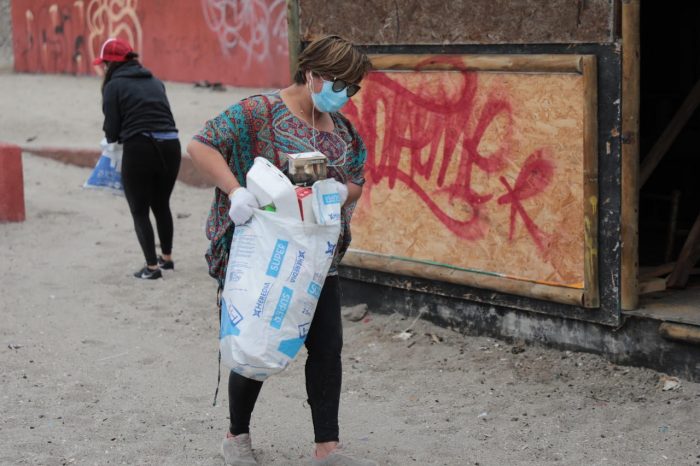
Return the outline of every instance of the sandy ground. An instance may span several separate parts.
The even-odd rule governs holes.
[[[177,270],[156,283],[137,281],[129,275],[143,263],[124,199],[80,188],[90,171],[25,155],[25,184],[28,220],[21,224],[0,224],[0,427],[0,464],[135,464],[162,465],[223,464],[217,452],[227,424],[227,399],[223,383],[219,405],[211,406],[216,382],[217,324],[213,280],[207,277],[202,255],[206,245],[202,227],[212,193],[178,184],[173,197]],[[346,321],[341,425],[343,440],[351,450],[374,457],[383,464],[505,465],[576,464],[700,464],[700,385],[682,381],[679,390],[661,391],[660,374],[647,370],[613,366],[596,356],[509,345],[492,339],[466,337],[415,319],[372,314],[368,317],[360,322]],[[98,77],[0,74],[0,139],[25,146],[96,149],[102,136]],[[303,388],[303,356],[287,371],[267,381],[252,424],[254,446],[262,464],[283,465],[306,464],[312,444],[310,416]],[[228,88],[225,93],[195,88],[191,84],[165,83],[184,145],[207,119],[256,89]],[[402,340],[394,337],[410,326],[412,337]]]
[[[102,137],[101,78],[87,76],[19,74],[0,68],[0,141],[9,142],[25,147],[51,147],[99,150]],[[166,82],[166,90],[180,135],[183,149],[195,133],[200,130],[205,122],[239,100],[249,95],[264,91],[260,89],[228,87],[223,91],[214,91],[208,88],[195,88],[194,84]]]
[[[90,171],[31,156],[24,156],[27,222],[0,225],[0,465],[62,465],[67,464],[222,465],[218,452],[228,422],[225,383],[218,406],[212,406],[217,370],[217,322],[214,301],[215,283],[205,274],[203,223],[211,192],[177,184],[172,201],[176,225],[175,249],[177,269],[159,281],[138,281],[129,275],[143,263],[125,202],[121,197],[80,189]],[[410,317],[375,315],[370,311],[361,322],[345,321],[344,380],[341,410],[342,439],[350,449],[389,465],[545,465],[549,464],[682,465],[700,464],[700,385],[681,380],[680,389],[661,391],[658,372],[612,365],[597,356],[506,344],[494,339],[467,337]],[[251,424],[255,449],[263,465],[306,465],[312,444],[310,416],[303,389],[303,355],[285,372],[267,381]],[[395,337],[407,328],[412,336],[405,341]]]

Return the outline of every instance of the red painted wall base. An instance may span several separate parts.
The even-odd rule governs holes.
[[[13,145],[4,143],[0,143],[0,222],[21,222],[25,220],[25,209],[23,180],[22,155],[20,147]]]

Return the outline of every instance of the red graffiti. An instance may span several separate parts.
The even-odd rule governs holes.
[[[506,189],[508,193],[498,198],[498,205],[511,204],[509,239],[512,240],[516,222],[516,215],[520,215],[525,226],[541,253],[545,253],[545,236],[526,212],[521,201],[532,197],[543,191],[550,183],[553,177],[554,167],[550,160],[546,159],[544,149],[540,149],[529,156],[516,179],[515,186],[511,187],[507,180],[502,175],[499,179]]]
[[[368,152],[366,175],[369,188],[385,179],[392,189],[397,180],[404,184],[427,205],[439,221],[461,239],[479,240],[488,234],[487,206],[497,193],[477,191],[473,184],[477,170],[490,175],[502,172],[510,164],[513,129],[514,124],[511,105],[506,97],[495,92],[488,95],[486,101],[477,106],[476,97],[478,88],[477,74],[459,70],[458,88],[452,83],[442,83],[426,76],[424,86],[413,85],[408,89],[385,73],[371,73],[365,80],[361,109],[350,102],[343,111],[353,122],[364,139]],[[498,205],[511,204],[511,240],[517,214],[521,217],[528,231],[541,251],[544,244],[544,235],[525,211],[522,201],[538,194],[550,183],[554,169],[544,150],[539,150],[527,160],[513,188],[500,176],[507,193],[498,198]],[[488,130],[498,131],[498,147],[486,154],[479,146]],[[381,139],[377,137],[377,127],[384,127]],[[437,201],[446,197],[449,205]],[[411,158],[405,161],[406,150]],[[377,147],[377,140],[382,141],[381,147]],[[448,208],[462,205],[462,209]]]

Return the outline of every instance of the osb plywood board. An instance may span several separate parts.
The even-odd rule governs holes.
[[[362,82],[362,90],[344,109],[344,113],[352,120],[363,137],[368,150],[365,190],[353,219],[353,248],[391,256],[401,257],[541,283],[583,289],[584,275],[583,139],[584,127],[584,78],[578,73],[469,72],[453,71],[375,71]]]
[[[359,44],[438,44],[567,43],[608,43],[613,41],[613,32],[615,0],[389,0],[357,0],[346,2],[319,0],[299,0],[299,26],[301,39],[306,40],[319,34],[340,34]]]

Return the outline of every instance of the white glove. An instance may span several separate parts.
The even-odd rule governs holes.
[[[229,216],[235,225],[238,226],[247,222],[253,216],[253,209],[259,208],[259,205],[254,195],[244,187],[239,187],[232,192],[229,197],[230,203]]]
[[[336,180],[335,179],[338,191],[338,192],[340,199],[340,206],[342,207],[345,203],[348,197],[348,190],[347,185]]]

